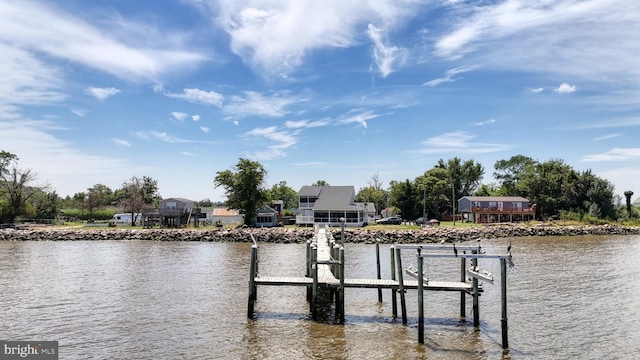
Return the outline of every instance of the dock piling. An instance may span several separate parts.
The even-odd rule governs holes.
[[[376,243],[376,261],[377,279],[380,280],[381,278],[381,270],[380,255],[379,240],[377,240]],[[382,289],[378,287],[378,302],[381,303],[383,302],[382,293]]]

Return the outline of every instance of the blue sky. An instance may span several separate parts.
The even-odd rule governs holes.
[[[386,186],[392,180],[414,179],[443,158],[473,159],[485,167],[484,183],[491,183],[494,162],[520,154],[542,161],[558,157],[579,171],[588,169],[615,184],[617,194],[629,189],[640,194],[640,114],[640,2],[631,0],[512,0],[508,1],[418,0],[254,1],[248,0],[114,1],[0,1],[0,149],[18,154],[20,167],[35,170],[40,184],[49,183],[63,198],[100,183],[116,189],[133,176],[150,176],[158,180],[161,196],[224,200],[223,189],[212,186],[215,172],[233,168],[240,156],[261,162],[268,171],[267,186],[283,181],[296,190],[320,179],[334,185],[366,186],[375,173]]]

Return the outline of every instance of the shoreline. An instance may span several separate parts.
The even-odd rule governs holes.
[[[313,237],[313,228],[250,228],[228,229],[122,229],[112,228],[98,229],[58,228],[42,227],[29,229],[0,229],[0,241],[107,241],[111,240],[148,241],[189,241],[212,242],[251,242],[251,234],[255,237],[257,242],[302,244]],[[425,227],[418,229],[380,229],[372,230],[365,228],[345,229],[345,243],[358,243],[373,244],[379,241],[383,244],[404,243],[429,243],[466,241],[482,239],[513,237],[548,236],[624,235],[640,235],[640,226],[604,225],[554,225],[542,224],[532,225],[510,224],[497,224],[488,226],[456,228],[452,227]],[[334,238],[340,241],[340,228],[331,228]]]

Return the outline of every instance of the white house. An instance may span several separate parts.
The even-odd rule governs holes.
[[[300,214],[296,218],[296,224],[300,225],[323,224],[328,224],[332,226],[338,226],[341,224],[340,219],[343,218],[345,222],[345,226],[362,226],[369,222],[373,223],[376,212],[374,203],[359,203],[355,202],[355,190],[353,186],[303,186],[298,193]]]

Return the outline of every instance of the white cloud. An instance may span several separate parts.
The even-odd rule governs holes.
[[[572,93],[576,91],[576,86],[571,85],[567,83],[562,83],[559,87],[554,90],[555,92],[560,93],[564,93],[564,94],[568,93]]]
[[[595,141],[599,141],[606,140],[618,137],[619,137],[623,134],[618,133],[616,134],[610,134],[597,137],[592,140]]]
[[[200,130],[204,132],[206,134],[208,134],[210,130],[208,127],[203,126],[199,128],[201,129]]]
[[[0,120],[0,134],[2,134],[2,149],[18,155],[20,168],[33,168],[37,173],[38,181],[50,183],[53,189],[61,196],[72,195],[99,182],[112,187],[119,186],[122,182],[122,174],[129,174],[133,166],[125,160],[112,157],[94,155],[89,151],[79,149],[74,144],[59,138],[54,135],[60,129],[52,123],[47,121],[35,121],[22,118],[11,120]]]
[[[207,105],[213,105],[221,108],[224,99],[223,95],[214,91],[206,91],[198,89],[192,88],[188,89],[183,89],[183,93],[165,93],[166,97],[181,99],[191,103]]]
[[[200,120],[200,115],[194,115],[191,117],[192,121],[196,122]]]
[[[468,65],[466,66],[462,66],[447,70],[443,77],[431,80],[424,83],[423,86],[429,86],[434,87],[443,83],[456,81],[460,79],[460,77],[455,77],[456,75],[467,72],[473,71],[481,67],[477,65]]]
[[[117,145],[122,146],[129,147],[133,146],[127,141],[122,139],[117,138],[113,138],[112,141],[114,143]]]
[[[276,143],[276,144],[268,146],[266,150],[258,151],[249,154],[249,157],[259,160],[269,160],[277,158],[281,158],[286,156],[285,150],[293,146],[297,143],[297,140],[294,133],[290,133],[278,130],[276,126],[261,128],[256,128],[250,131],[245,134],[246,137],[260,137],[265,138]]]
[[[538,88],[531,88],[530,91],[534,93],[540,93],[544,91],[544,88],[540,87]]]
[[[473,123],[473,125],[478,126],[488,125],[496,123],[496,120],[494,119],[489,119],[489,120],[477,122]]]
[[[640,33],[640,2],[623,0],[546,1],[511,0],[498,2],[482,2],[477,6],[456,6],[451,8],[451,19],[456,21],[452,29],[435,40],[435,54],[446,59],[458,59],[466,57],[488,68],[503,71],[520,71],[568,76],[586,81],[619,84],[636,87],[640,80],[640,69],[637,65],[640,46],[636,34]]]
[[[267,75],[284,75],[295,70],[302,64],[309,52],[319,49],[348,47],[358,43],[363,28],[370,23],[384,24],[388,28],[402,22],[406,17],[415,14],[415,10],[419,4],[412,0],[330,0],[319,2],[307,2],[278,0],[267,3],[254,0],[222,0],[208,3],[217,22],[230,35],[232,51],[255,69],[263,72]]]
[[[173,43],[166,40],[181,38],[170,33],[161,33],[154,27],[125,21],[117,15],[108,19],[104,12],[99,14],[87,12],[74,14],[69,9],[63,10],[57,6],[51,6],[46,2],[24,2],[2,1],[0,43],[9,44],[20,51],[38,53],[84,65],[129,81],[141,79],[154,79],[171,70],[187,67],[205,60],[204,56],[194,51],[184,50],[184,43]],[[98,28],[102,24],[106,28]]]
[[[581,161],[586,162],[597,162],[620,161],[625,161],[640,160],[640,148],[613,148],[607,152],[598,154],[587,155],[583,157]]]
[[[288,128],[295,128],[293,129],[302,128],[312,128],[325,126],[329,124],[329,120],[323,120],[313,121],[305,120],[302,120],[298,121],[286,121],[284,125]]]
[[[119,90],[119,89],[111,87],[104,88],[94,87],[89,87],[87,90],[87,94],[91,95],[98,99],[98,100],[103,101],[110,97],[114,96],[122,91]]]
[[[171,114],[173,118],[179,121],[179,122],[183,122],[188,116],[188,114],[181,112],[172,112]]]
[[[367,128],[367,121],[376,118],[382,115],[376,114],[372,111],[369,110],[365,111],[361,111],[358,113],[352,115],[348,115],[337,120],[338,124],[345,124],[356,123],[360,125],[365,128]]]
[[[453,153],[464,154],[475,154],[495,152],[508,150],[510,146],[502,144],[498,144],[475,142],[471,142],[478,136],[462,131],[452,132],[429,138],[421,143],[427,147],[414,151],[419,154]]]
[[[307,101],[307,99],[289,95],[276,93],[271,95],[264,95],[254,91],[245,91],[242,96],[232,96],[224,107],[224,111],[234,117],[264,116],[269,117],[281,117],[289,113],[286,107],[300,102]]]
[[[80,117],[84,117],[87,115],[88,111],[89,110],[75,108],[71,108],[70,111],[74,114]]]
[[[377,28],[375,25],[369,23],[367,33],[369,37],[374,43],[374,47],[372,53],[373,61],[384,79],[386,77],[394,71],[394,63],[396,63],[399,57],[400,49],[396,46],[388,44],[388,40],[386,38],[387,34],[386,30]]]

